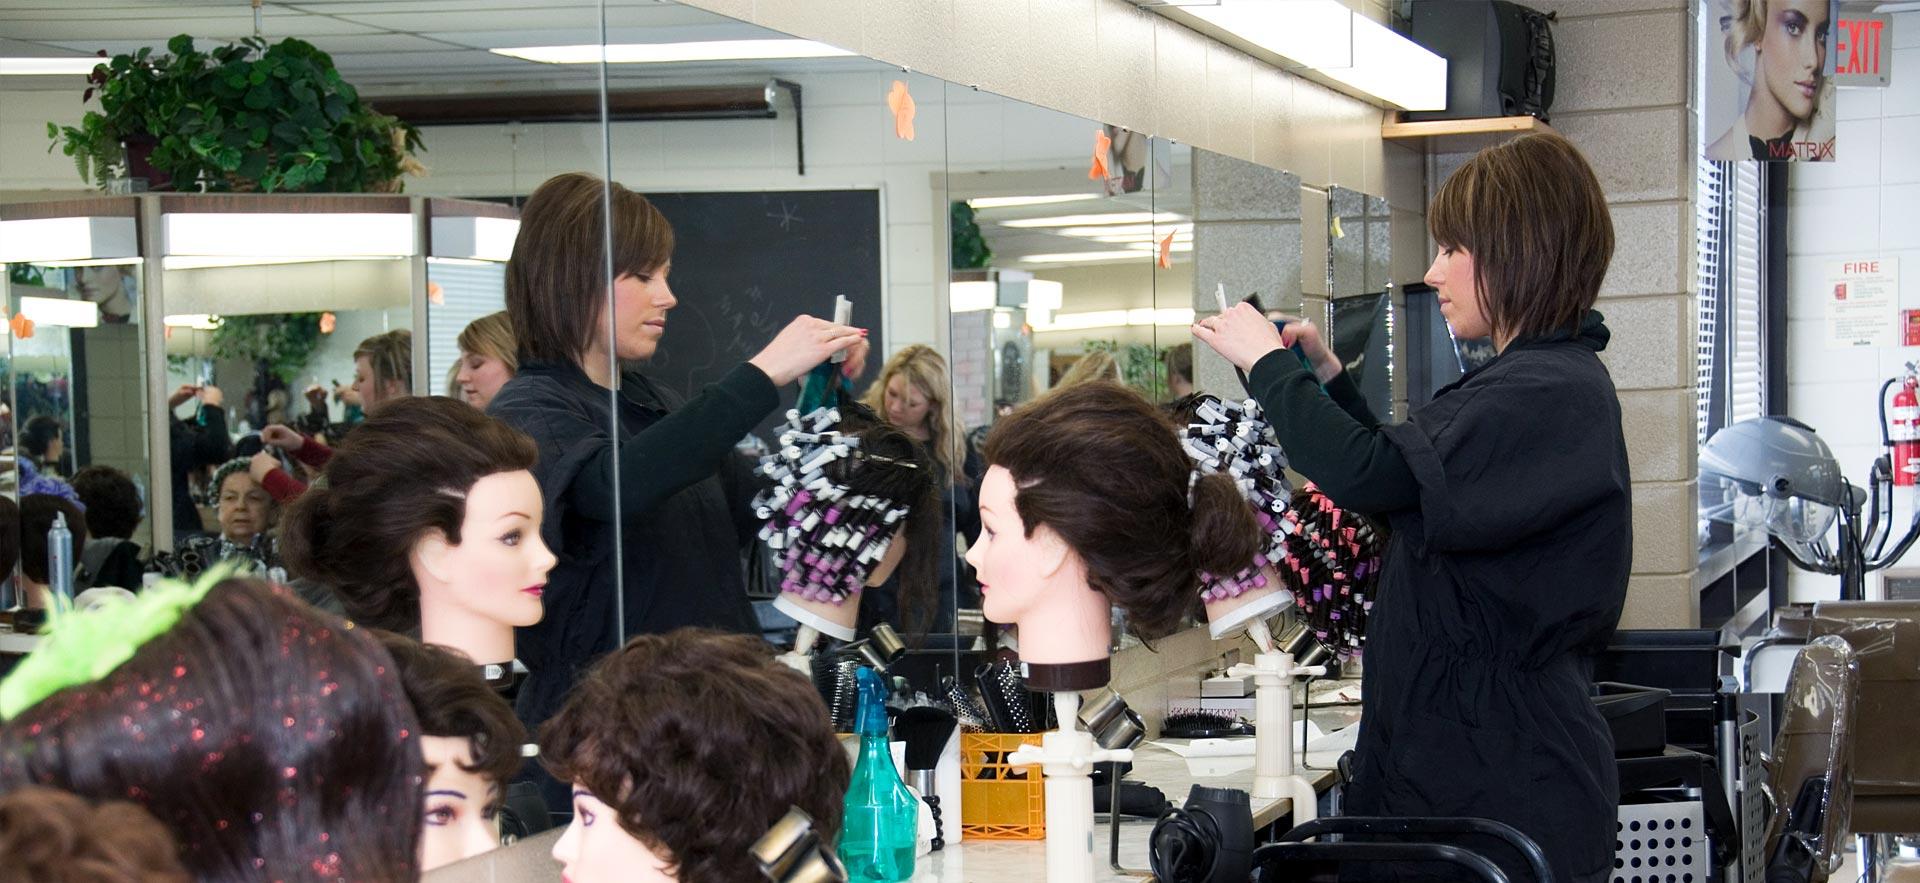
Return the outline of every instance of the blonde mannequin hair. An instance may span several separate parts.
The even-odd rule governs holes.
[[[926,446],[952,483],[957,484],[965,478],[962,473],[966,458],[966,440],[952,403],[946,360],[933,348],[920,344],[912,344],[895,353],[884,365],[877,380],[868,389],[862,401],[883,419],[886,414],[885,391],[895,376],[902,376],[928,400],[927,422],[931,433]]]

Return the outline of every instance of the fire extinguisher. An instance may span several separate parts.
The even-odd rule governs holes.
[[[1916,485],[1916,478],[1920,476],[1920,382],[1915,363],[1908,363],[1907,371],[1900,390],[1893,397],[1888,443],[1892,450],[1891,469],[1895,486],[1910,487]]]

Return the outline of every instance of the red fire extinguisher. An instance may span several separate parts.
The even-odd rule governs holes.
[[[1901,389],[1894,395],[1890,416],[1889,442],[1892,448],[1892,467],[1893,479],[1895,486],[1914,486],[1920,474],[1920,377],[1916,376],[1916,365],[1910,362]]]

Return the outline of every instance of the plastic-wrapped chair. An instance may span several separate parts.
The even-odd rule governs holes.
[[[1839,636],[1827,635],[1810,641],[1796,659],[1788,683],[1768,786],[1776,808],[1767,833],[1767,883],[1822,883],[1839,867],[1853,802],[1853,759],[1858,710],[1860,667],[1852,647]]]

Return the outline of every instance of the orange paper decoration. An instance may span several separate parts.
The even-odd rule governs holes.
[[[16,312],[8,323],[15,338],[23,340],[33,337],[35,330],[35,323],[23,314]]]
[[[445,305],[445,294],[444,289],[439,283],[429,281],[427,288],[427,297],[430,303],[434,305]]]
[[[334,313],[330,312],[324,312],[320,318],[319,323],[319,329],[322,334],[330,334],[334,332],[337,324],[337,319]]]
[[[911,141],[915,139],[914,119],[916,111],[915,103],[909,91],[907,84],[900,80],[895,80],[887,97],[887,103],[894,117],[894,124],[896,136],[904,140]]]
[[[1175,236],[1174,232],[1170,232],[1159,242],[1159,253],[1157,261],[1159,267],[1163,269],[1171,269],[1172,264],[1171,255],[1171,248]]]
[[[1106,180],[1110,175],[1108,160],[1112,144],[1112,138],[1102,129],[1096,131],[1091,165],[1088,176],[1090,180]]]

